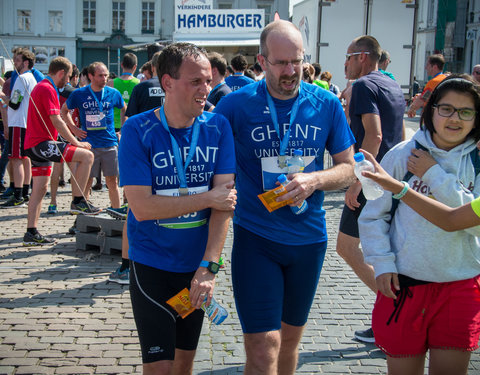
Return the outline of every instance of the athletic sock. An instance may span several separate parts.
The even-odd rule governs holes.
[[[75,204],[79,204],[83,199],[83,197],[81,196],[77,197],[74,197],[73,199],[73,203]]]
[[[33,228],[27,228],[27,232],[33,235],[37,234],[38,232],[36,227],[31,227]]]
[[[123,258],[122,259],[122,263],[120,268],[120,272],[122,272],[126,269],[129,269],[129,259]]]
[[[14,187],[14,193],[15,199],[19,200],[20,199],[22,198],[22,188],[20,188]]]
[[[24,197],[28,196],[30,187],[30,185],[25,185],[24,183],[22,193],[23,197]]]

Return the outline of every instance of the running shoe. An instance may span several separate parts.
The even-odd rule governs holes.
[[[362,342],[367,343],[375,343],[375,339],[372,327],[368,329],[361,331],[355,331],[354,336],[356,339]]]
[[[39,233],[38,232],[34,235],[33,236],[30,232],[26,232],[23,239],[23,246],[37,246],[50,245],[55,244],[56,241],[43,236]]]
[[[4,192],[0,195],[0,199],[8,199],[12,196],[14,195],[14,188],[10,187],[8,187],[5,192]]]
[[[50,204],[48,207],[47,214],[56,214],[58,213],[57,206],[53,204]]]
[[[103,210],[99,208],[84,200],[84,199],[77,204],[76,204],[72,202],[71,204],[71,208],[70,213],[73,214],[94,215],[98,214]]]
[[[58,186],[59,185],[61,187],[65,187],[66,184],[65,183],[64,179],[60,179],[59,182]]]
[[[127,268],[122,271],[120,271],[121,266],[119,266],[115,271],[110,274],[108,280],[112,282],[115,282],[120,284],[127,285],[129,284],[129,268]]]
[[[115,208],[111,207],[107,208],[106,211],[110,216],[116,219],[120,219],[124,220],[127,218],[128,208],[128,204],[125,204],[119,208]]]
[[[25,207],[25,202],[23,198],[17,199],[13,194],[8,200],[1,205],[1,208],[8,208]]]

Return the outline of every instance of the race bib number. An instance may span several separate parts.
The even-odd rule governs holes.
[[[156,220],[156,225],[162,226],[171,229],[188,229],[202,226],[208,223],[209,214],[210,210],[205,208],[204,210],[186,214],[178,217],[163,219]],[[156,190],[156,194],[163,196],[180,196],[179,191],[176,187],[175,189],[170,189]],[[202,193],[208,191],[208,186],[201,186],[201,187],[188,188],[188,195],[192,195]]]
[[[107,128],[106,123],[105,115],[103,112],[99,114],[87,114],[86,117],[86,127],[87,131],[90,130],[104,130]]]
[[[288,174],[288,167],[282,168],[280,166],[279,158],[275,156],[276,157],[267,157],[261,158],[262,176],[263,191],[268,191],[273,189],[279,186],[276,184],[278,176],[282,174]],[[303,156],[303,158],[305,165],[304,173],[309,173],[315,171],[315,156]],[[287,159],[288,162],[288,156]]]

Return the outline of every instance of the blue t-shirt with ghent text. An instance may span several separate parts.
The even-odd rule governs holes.
[[[114,123],[114,108],[123,108],[124,101],[119,91],[106,85],[101,92],[94,92],[96,99],[92,95],[88,85],[72,92],[66,102],[68,109],[78,108],[80,119],[82,129],[87,131],[87,137],[82,141],[89,142],[93,148],[106,148],[118,145],[118,140],[115,132]],[[100,102],[104,110],[101,111],[98,102]]]
[[[324,196],[323,191],[316,190],[307,200],[309,209],[301,215],[294,215],[288,206],[269,213],[256,195],[275,187],[276,176],[280,175],[278,158],[281,141],[274,127],[266,96],[266,82],[262,80],[225,96],[217,105],[214,112],[223,114],[231,123],[234,135],[237,164],[236,188],[238,193],[234,222],[252,232],[270,240],[290,245],[302,245],[322,242],[327,240],[325,220],[325,212],[322,207]],[[286,155],[291,156],[295,149],[302,149],[306,166],[305,172],[319,171],[324,169],[324,150],[333,155],[348,149],[355,141],[347,122],[341,105],[337,97],[330,92],[313,85],[302,82],[298,99],[298,111],[291,126],[290,121],[291,110],[297,98],[283,101],[273,98],[278,117],[281,139],[290,126],[290,134]]]
[[[170,272],[190,272],[196,270],[204,254],[208,236],[208,221],[211,211],[208,209],[169,219],[137,221],[132,211],[129,211],[128,224],[129,252],[130,259],[143,264]],[[120,186],[133,185],[152,187],[152,194],[167,196],[178,196],[180,187],[170,136],[156,115],[154,109],[129,118],[124,124],[119,150]],[[235,158],[232,132],[229,123],[223,116],[205,112],[197,118],[200,124],[198,141],[194,155],[187,168],[186,177],[189,194],[200,194],[211,189],[214,175],[235,173]],[[193,126],[181,129],[169,128],[181,151],[183,165],[190,149]]]

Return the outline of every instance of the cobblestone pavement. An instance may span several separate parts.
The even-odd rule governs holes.
[[[119,265],[120,254],[107,255],[94,251],[76,250],[75,238],[66,234],[75,219],[68,212],[70,201],[70,189],[61,187],[58,201],[59,214],[52,216],[46,214],[48,199],[44,200],[39,230],[56,238],[57,244],[50,247],[22,247],[22,239],[25,231],[27,208],[0,209],[0,374],[124,374],[141,373],[141,362],[138,342],[130,305],[128,287],[106,281],[109,273]],[[374,345],[366,345],[353,340],[353,331],[368,327],[374,297],[335,252],[335,242],[343,200],[342,192],[326,193],[326,202],[329,242],[324,268],[300,349],[297,374],[386,374],[385,357]],[[219,274],[215,296],[230,312],[230,316],[220,327],[210,327],[206,321],[195,362],[194,373],[222,375],[242,373],[245,360],[241,330],[233,303],[229,262],[232,237],[230,232],[225,248],[226,268]],[[107,207],[108,193],[103,191],[93,193],[92,200],[96,205]],[[473,353],[469,374],[480,374],[480,355]]]

